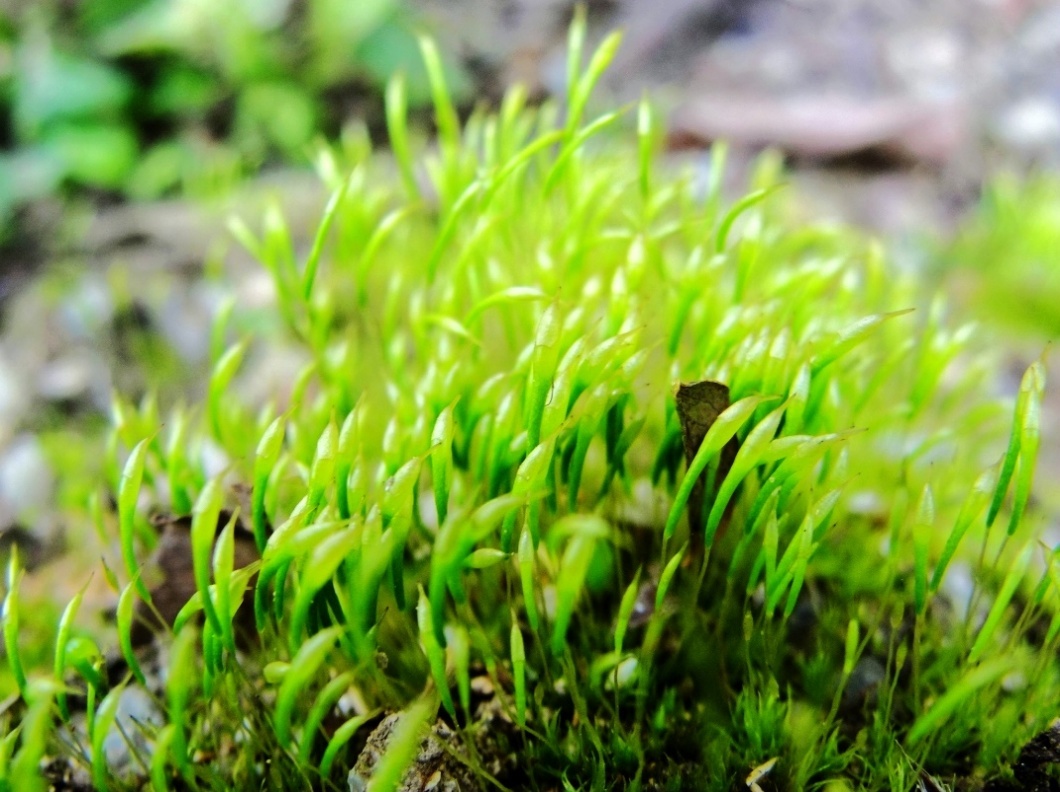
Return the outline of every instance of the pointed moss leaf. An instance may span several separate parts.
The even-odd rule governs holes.
[[[600,418],[594,419],[588,417],[584,420],[580,421],[578,425],[574,450],[571,456],[567,473],[568,481],[568,499],[571,509],[577,509],[582,474],[589,447],[598,429]],[[586,399],[587,406],[595,402],[603,407],[606,394],[601,390],[597,390]],[[595,412],[590,405],[588,414],[602,416],[603,410]]]
[[[365,298],[366,292],[366,286],[364,282],[371,270],[380,249],[396,228],[418,208],[416,205],[408,205],[392,211],[385,215],[374,227],[373,231],[366,244],[360,258],[358,265],[362,303]],[[410,189],[410,196],[418,189],[413,178]],[[399,156],[398,150],[393,148],[395,156]],[[413,173],[410,166],[409,174]],[[402,168],[404,177],[404,165]]]
[[[528,486],[518,491],[514,491],[509,494],[496,497],[476,508],[469,517],[469,529],[464,535],[467,540],[474,544],[482,541],[495,531],[496,527],[520,508],[532,500],[544,496],[540,491],[534,492]]]
[[[88,584],[86,583],[75,595],[65,607],[58,623],[53,668],[53,675],[55,679],[60,680],[64,679],[67,667],[67,654],[73,623],[82,603]],[[58,690],[57,701],[63,719],[68,720],[70,716],[65,690]]]
[[[934,498],[930,485],[925,485],[919,502],[913,527],[914,563],[914,604],[917,615],[922,615],[926,609],[928,584],[927,575],[927,564],[928,544],[934,528],[935,514]]]
[[[326,205],[303,270],[301,296],[304,302],[308,303],[310,299],[324,245],[342,202],[345,198],[350,186],[351,179],[344,179],[342,183],[331,195]]]
[[[231,596],[231,585],[233,576],[235,557],[235,523],[238,515],[233,513],[217,537],[212,558],[213,577],[215,582],[211,587],[215,610],[221,625],[221,636],[225,646],[231,652],[235,652],[234,634],[232,621],[234,612]]]
[[[471,208],[475,201],[483,191],[485,185],[480,181],[475,181],[468,185],[454,203],[439,232],[426,266],[427,283],[434,283],[440,262],[455,234],[462,218]]]
[[[790,582],[787,599],[783,613],[784,620],[789,619],[794,611],[798,601],[798,596],[805,579],[809,561],[817,546],[812,539],[812,530],[800,533],[794,563],[789,571]],[[779,596],[783,589],[779,589],[775,597],[769,600],[767,606],[767,612],[771,614],[779,600]]]
[[[646,203],[650,198],[651,194],[650,190],[651,184],[650,180],[655,130],[653,109],[646,96],[642,96],[637,108],[638,169],[638,182],[642,201]]]
[[[327,423],[318,439],[308,481],[309,508],[315,511],[323,502],[326,490],[334,479],[335,464],[338,447],[338,428],[334,416]]]
[[[452,151],[458,147],[460,133],[458,116],[445,81],[445,73],[439,51],[433,39],[421,35],[418,39],[422,58],[428,75],[439,138],[443,147]]]
[[[171,649],[169,673],[166,680],[167,713],[169,722],[174,725],[173,754],[175,762],[183,774],[190,770],[190,759],[188,755],[187,730],[187,711],[192,692],[192,685],[197,676],[196,651],[198,642],[196,633],[188,628],[177,632]]]
[[[7,571],[7,593],[4,599],[2,615],[4,642],[4,646],[11,672],[21,696],[26,697],[27,681],[19,646],[20,616],[19,592],[22,575],[18,559],[17,545],[12,548]]]
[[[134,676],[141,685],[146,685],[146,679],[140,666],[131,639],[134,615],[135,597],[135,590],[134,583],[130,582],[123,590],[118,602],[116,613],[116,621],[121,652]]]
[[[299,762],[308,763],[311,759],[311,752],[316,739],[321,730],[321,723],[334,711],[339,699],[353,686],[354,676],[349,672],[345,672],[338,675],[325,685],[315,699],[306,717],[299,745],[298,754]]]
[[[259,553],[264,552],[268,533],[268,521],[266,513],[265,499],[269,478],[278,461],[284,442],[286,423],[286,416],[277,416],[268,427],[262,436],[258,444],[254,461],[251,514],[252,526],[255,542]]]
[[[557,303],[552,303],[547,307],[539,321],[530,362],[530,369],[526,394],[526,414],[525,425],[528,435],[528,444],[532,449],[539,444],[542,416],[546,400],[554,378],[560,352],[559,343],[562,324]]]
[[[712,458],[720,453],[722,449],[752,415],[757,407],[771,398],[763,396],[751,396],[740,400],[721,413],[708,430],[683,478],[668,516],[664,531],[664,538],[668,540],[673,536],[696,482]]]
[[[545,195],[550,195],[566,174],[569,162],[576,154],[584,148],[586,141],[617,121],[626,113],[625,108],[604,114],[576,132],[554,161],[552,167],[547,175],[542,189]]]
[[[99,671],[103,662],[103,656],[97,645],[89,638],[82,636],[73,636],[68,640],[66,650],[67,665],[77,671],[85,680],[88,684],[90,694],[96,694],[108,687],[107,682]]]
[[[478,301],[467,314],[464,320],[464,326],[470,326],[487,310],[493,307],[510,305],[516,303],[542,301],[548,299],[547,294],[538,288],[527,286],[512,286],[494,293]]]
[[[812,377],[809,363],[803,363],[796,372],[788,392],[790,401],[786,415],[785,428],[786,432],[795,433],[809,431],[806,419],[806,412],[809,399]]]
[[[432,603],[420,585],[417,607],[417,622],[419,629],[421,644],[426,655],[433,680],[446,710],[454,719],[456,715],[455,706],[450,693],[445,661],[444,644],[437,639],[436,630],[437,618],[432,612]],[[447,642],[443,631],[443,640]]]
[[[466,557],[463,563],[466,568],[473,569],[486,569],[497,565],[506,561],[510,558],[511,554],[494,548],[482,548],[474,551]]]
[[[948,567],[969,527],[986,509],[993,493],[999,468],[995,467],[981,474],[961,507],[947,540],[932,577],[929,588],[933,592],[937,591]]]
[[[787,405],[786,402],[765,416],[763,420],[753,427],[741,445],[729,470],[719,488],[708,517],[705,529],[705,546],[710,547],[729,503],[738,486],[752,469],[760,462],[773,440]]]
[[[229,600],[233,614],[238,610],[242,603],[247,588],[252,578],[260,571],[260,562],[256,562],[248,566],[234,571],[229,582]],[[173,632],[178,635],[184,628],[190,619],[203,611],[203,597],[197,590],[187,601],[174,618],[173,627]],[[214,596],[215,586],[211,585],[209,591],[212,599]]]
[[[273,712],[273,727],[278,743],[286,749],[290,748],[291,734],[291,718],[298,700],[305,692],[327,655],[333,648],[342,631],[342,627],[336,626],[321,631],[304,642],[292,660],[290,669],[280,686]]]
[[[436,511],[439,524],[444,523],[447,515],[453,464],[453,454],[452,449],[455,433],[454,410],[456,406],[455,400],[440,412],[432,430],[431,443],[431,471]]]
[[[19,792],[44,792],[55,787],[46,783],[41,772],[41,766],[49,747],[52,718],[51,710],[54,697],[62,686],[58,681],[46,678],[36,678],[30,682],[26,697],[28,706],[13,732],[19,735],[21,746],[10,763],[10,775],[2,762],[12,746],[6,744],[0,745],[0,781],[9,789]]]
[[[777,565],[777,557],[779,546],[779,524],[774,507],[763,513],[768,515],[763,535],[763,552],[766,588],[768,592],[774,588],[773,583],[776,577]]]
[[[249,252],[253,258],[263,263],[266,261],[262,244],[242,219],[234,215],[229,217],[226,224],[229,232],[243,248]]]
[[[740,216],[758,204],[762,202],[783,185],[774,185],[767,188],[756,190],[741,198],[732,206],[719,223],[715,236],[715,251],[721,253],[726,249],[729,234],[733,226]]]
[[[552,655],[561,656],[565,650],[567,632],[575,609],[585,588],[585,582],[591,560],[595,552],[597,540],[591,536],[582,534],[575,534],[567,544],[560,563],[558,577],[556,583],[556,603],[551,644]]]
[[[524,528],[521,532],[518,547],[518,563],[523,601],[529,625],[534,632],[538,631],[540,624],[536,601],[536,564],[534,543],[530,531]]]
[[[463,324],[458,320],[452,317],[441,314],[428,314],[421,317],[425,326],[436,327],[445,330],[453,335],[466,341],[477,347],[483,347],[482,342]]]
[[[618,370],[640,351],[641,335],[640,330],[631,330],[614,336],[605,340],[585,353],[578,369],[578,381],[586,386],[602,381]],[[678,386],[678,394],[688,387],[683,384]],[[729,406],[726,400],[725,406]]]
[[[385,113],[390,147],[398,164],[404,186],[409,199],[417,199],[419,195],[411,151],[408,140],[407,97],[406,80],[403,72],[396,72],[387,85],[385,93]]]
[[[301,571],[298,590],[294,602],[290,620],[289,637],[291,650],[295,652],[302,639],[302,634],[310,610],[317,595],[332,578],[346,559],[360,543],[362,539],[363,525],[357,524],[349,528],[326,537],[313,548]]]
[[[994,494],[987,515],[987,527],[992,526],[999,512],[1010,485],[1021,450],[1021,442],[1024,435],[1024,429],[1029,403],[1033,400],[1040,400],[1044,387],[1044,368],[1040,361],[1031,365],[1024,373],[1017,398],[1013,423],[1008,446],[1004,455]]]
[[[249,343],[244,339],[226,351],[214,366],[208,388],[208,402],[207,406],[210,425],[214,436],[219,442],[224,442],[226,438],[225,427],[223,423],[225,415],[224,410],[224,403],[232,399],[228,389],[231,382],[242,363]]]
[[[320,773],[322,778],[327,778],[331,776],[331,769],[339,753],[364,725],[378,717],[380,711],[374,710],[367,713],[350,718],[337,729],[330,740],[320,761]]]
[[[399,514],[412,514],[414,489],[418,480],[423,457],[417,457],[408,461],[391,476],[385,483],[382,501],[382,513],[385,526]]]
[[[414,760],[421,741],[429,729],[429,725],[434,717],[437,705],[427,696],[414,703],[400,715],[399,721],[392,731],[382,756],[376,765],[365,792],[383,792],[399,789],[400,782],[406,771]]]
[[[584,5],[580,4],[575,6],[572,21],[568,28],[565,95],[569,97],[573,95],[576,89],[579,77],[582,73],[582,62],[587,30],[587,13]]]
[[[634,609],[639,591],[642,567],[638,567],[633,579],[627,587],[620,602],[616,620],[614,636],[614,652],[617,657],[622,654],[624,641]]]
[[[838,334],[832,343],[825,349],[813,357],[811,364],[811,375],[815,376],[832,363],[860,344],[867,340],[885,321],[910,313],[913,309],[903,309],[866,317],[856,322]]]
[[[661,611],[665,599],[678,568],[683,560],[689,544],[685,543],[674,555],[667,563],[660,576],[658,585],[656,590],[655,605],[656,612]]]
[[[267,204],[262,220],[262,239],[263,261],[277,277],[277,284],[281,291],[281,299],[291,299],[294,295],[294,249],[291,234],[283,212],[277,199],[273,199]]]
[[[908,733],[907,745],[914,746],[937,731],[959,708],[970,703],[981,689],[997,681],[1014,667],[1015,659],[1012,655],[1001,655],[974,667],[933,702],[927,711],[914,722]]]
[[[767,586],[767,606],[771,611],[779,602],[785,589],[799,576],[805,572],[805,568],[816,547],[815,537],[820,527],[831,513],[837,503],[842,491],[838,488],[827,493],[814,503],[804,518],[776,567],[776,575],[773,583]]]
[[[526,686],[526,654],[523,636],[518,624],[513,617],[513,622],[510,633],[510,652],[512,663],[515,693],[516,719],[519,728],[525,728],[526,720],[527,695]]]
[[[542,134],[525,145],[526,146],[514,155],[497,173],[488,186],[485,197],[488,202],[507,180],[515,175],[527,166],[530,160],[540,153],[562,140],[564,135],[562,130],[553,130]]]
[[[491,500],[477,508],[471,515],[451,513],[448,520],[440,527],[432,555],[428,587],[435,638],[440,646],[446,647],[446,640],[444,634],[444,613],[448,581],[458,579],[465,560],[472,551],[475,545],[487,538],[496,528],[499,523],[525,503],[524,498],[514,493]]]
[[[104,745],[106,738],[114,727],[118,714],[121,697],[124,691],[124,684],[111,690],[100,703],[95,712],[91,737],[91,767],[93,783],[98,790],[113,788],[111,782],[106,753]]]
[[[516,472],[515,480],[512,490],[512,495],[523,496],[525,504],[529,506],[531,502],[547,490],[547,478],[555,453],[555,438],[551,438],[533,449],[522,462]],[[503,521],[501,549],[509,552],[513,537],[516,514],[510,510]],[[538,526],[531,521],[530,528],[536,547],[539,537]]]
[[[987,617],[977,635],[969,655],[968,664],[974,664],[979,660],[999,627],[1006,611],[1018,587],[1023,580],[1033,553],[1034,543],[1029,541],[1012,564],[995,598]]]
[[[462,710],[467,718],[471,715],[471,679],[470,675],[471,649],[471,639],[467,628],[457,623],[447,627],[447,639],[457,684],[459,698]]]
[[[151,601],[150,593],[138,574],[139,565],[135,557],[136,509],[143,477],[145,460],[149,445],[149,439],[143,439],[133,448],[123,470],[119,487],[118,498],[119,527],[123,560],[129,577],[137,581],[136,586],[138,595],[147,602]]]
[[[857,652],[859,640],[860,625],[857,618],[851,618],[848,624],[845,643],[843,667],[842,673],[845,678],[850,676],[854,669],[857,658]]]
[[[609,34],[600,44],[594,52],[587,67],[577,79],[569,96],[568,114],[565,129],[568,136],[572,136],[580,124],[586,106],[593,89],[608,66],[612,61],[622,41],[622,32],[616,31]]]
[[[1030,497],[1040,440],[1040,421],[1041,403],[1044,395],[1045,379],[1044,367],[1040,361],[1033,364],[1029,370],[1035,373],[1031,376],[1032,384],[1027,395],[1025,407],[1019,426],[1020,441],[1019,450],[1019,463],[1015,478],[1012,508],[1008,528],[1008,535],[1012,537],[1019,525]]]
[[[214,542],[217,533],[223,497],[220,481],[215,478],[209,480],[197,499],[193,510],[191,532],[191,539],[193,570],[197,590],[203,598],[203,608],[214,632],[218,634],[223,634],[219,616],[209,595],[211,564]]]
[[[167,724],[159,730],[155,740],[150,761],[150,778],[153,789],[157,792],[166,792],[171,788],[167,772],[171,748],[175,735],[175,725]]]
[[[613,530],[611,524],[597,514],[570,514],[565,516],[552,525],[548,535],[550,545],[571,536],[583,536],[599,540],[608,540],[613,536]]]

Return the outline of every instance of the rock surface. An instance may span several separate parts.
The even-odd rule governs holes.
[[[454,753],[459,752],[460,737],[449,727],[439,720],[422,740],[416,756],[397,788],[397,792],[479,792],[483,788],[474,773],[469,767],[455,758]],[[350,792],[365,792],[380,760],[386,751],[395,729],[402,717],[402,713],[395,713],[386,717],[370,734],[366,744],[348,778]]]

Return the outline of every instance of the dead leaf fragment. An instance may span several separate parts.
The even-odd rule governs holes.
[[[676,408],[681,427],[682,440],[687,464],[691,464],[707,432],[724,410],[730,406],[730,394],[728,385],[712,380],[703,380],[689,383],[678,383],[675,389]],[[697,553],[701,546],[703,538],[703,518],[706,478],[705,472],[696,482],[689,500],[689,521],[693,553]],[[727,446],[723,454],[718,474],[719,480],[726,473],[734,455]]]
[[[191,541],[191,518],[186,516],[158,518],[157,522],[161,530],[159,542],[146,567],[145,575],[151,582],[152,606],[138,600],[131,638],[134,646],[141,647],[151,643],[159,631],[172,626],[178,613],[197,591],[195,580]],[[236,569],[248,566],[259,558],[252,534],[240,520],[236,520],[234,565]],[[247,620],[252,614],[250,608],[242,608],[237,616],[241,633],[252,634],[246,629],[251,625]],[[217,531],[221,531],[231,518],[231,512],[222,511],[219,517]],[[158,615],[165,621],[165,625],[158,624]]]

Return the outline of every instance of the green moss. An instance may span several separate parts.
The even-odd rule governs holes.
[[[950,328],[944,304],[920,293],[916,279],[890,269],[878,246],[843,228],[789,226],[775,160],[761,160],[747,198],[728,207],[717,190],[725,152],[714,149],[709,184],[653,162],[658,131],[649,107],[638,108],[637,141],[600,138],[618,116],[582,123],[585,101],[618,40],[610,39],[583,70],[571,68],[571,107],[527,109],[514,93],[499,112],[455,121],[439,67],[430,69],[441,135],[436,151],[408,145],[399,83],[389,92],[395,161],[357,142],[320,154],[320,172],[335,193],[306,260],[293,251],[279,212],[268,213],[258,233],[238,223],[233,231],[272,274],[283,325],[234,339],[223,316],[206,404],[166,416],[116,400],[111,478],[126,566],[118,577],[127,597],[149,599],[137,571],[155,540],[144,506],[191,515],[189,545],[197,592],[178,616],[159,704],[165,725],[142,727],[156,752],[142,761],[157,785],[343,788],[376,713],[402,709],[377,779],[399,779],[435,717],[457,726],[463,762],[511,789],[729,789],[773,757],[777,765],[757,783],[790,789],[912,789],[923,771],[945,780],[993,774],[1051,719],[1059,703],[1055,661],[1060,613],[1054,554],[1039,550],[1040,516],[1029,502],[1044,378],[1040,363],[1025,375],[1006,451],[1008,409],[987,399],[992,368],[970,331]],[[50,751],[87,759],[100,786],[125,785],[101,757],[101,730],[120,696],[79,665],[66,663],[66,682],[98,710],[94,734],[51,731]],[[672,384],[708,378],[727,384],[730,400],[686,470]],[[304,353],[304,372],[270,404],[248,403],[237,388],[275,345],[296,342]],[[231,483],[251,486],[250,506],[239,518],[260,546],[261,560],[241,564],[225,508],[237,506]],[[703,515],[686,514],[699,472],[707,475]],[[243,644],[236,626],[251,612],[259,638]],[[199,453],[206,442],[225,454],[220,474]],[[11,736],[15,749],[39,753],[40,744]],[[30,686],[49,676],[29,667]]]

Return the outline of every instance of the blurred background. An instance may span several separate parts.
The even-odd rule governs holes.
[[[282,207],[298,245],[311,237],[325,197],[310,164],[321,142],[365,138],[386,149],[382,92],[399,69],[407,75],[414,120],[430,134],[429,96],[416,37],[425,32],[439,41],[448,81],[463,111],[497,104],[507,87],[519,81],[536,101],[559,96],[564,86],[565,41],[574,3],[560,0],[0,0],[0,543],[19,543],[31,566],[55,555],[64,539],[56,514],[84,508],[98,480],[99,448],[115,388],[134,398],[154,391],[195,399],[208,366],[210,321],[232,290],[243,306],[263,302],[262,275],[232,243],[224,222],[234,212],[254,226],[271,201]],[[625,31],[623,46],[596,98],[599,108],[650,97],[667,119],[666,164],[710,169],[709,144],[724,139],[731,145],[729,179],[734,195],[752,158],[767,148],[783,156],[800,218],[853,223],[881,236],[897,266],[919,267],[927,289],[951,295],[959,321],[971,318],[989,325],[988,341],[1004,340],[1001,392],[1012,392],[1023,369],[1060,329],[1060,2],[1038,0],[595,0],[587,4],[591,44],[618,27]],[[281,352],[256,374],[263,389],[286,376]],[[1060,417],[1055,388],[1049,421]]]

